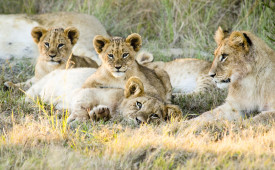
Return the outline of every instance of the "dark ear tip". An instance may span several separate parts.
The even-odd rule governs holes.
[[[252,41],[251,40],[246,33],[243,33],[244,36],[249,46],[253,45],[252,44]]]

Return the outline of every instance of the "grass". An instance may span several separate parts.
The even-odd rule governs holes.
[[[33,75],[33,68],[30,61],[1,60],[0,88],[0,169],[100,169],[238,169],[275,169],[275,124],[271,122],[263,125],[255,125],[242,122],[215,122],[201,126],[192,126],[184,121],[178,122],[171,122],[157,126],[152,125],[136,126],[119,118],[114,119],[108,122],[88,122],[76,124],[72,130],[66,126],[66,117],[59,118],[51,106],[44,105],[43,103],[31,104],[24,103],[24,94],[18,90],[10,91],[3,90],[3,82],[10,80],[20,83]],[[127,36],[130,32],[137,32],[143,36],[144,48],[154,53],[156,60],[168,61],[178,57],[191,57],[212,60],[215,47],[213,35],[218,26],[228,29],[249,30],[258,35],[274,49],[274,9],[275,5],[274,1],[224,0],[173,0],[140,0],[136,1],[126,0],[71,0],[65,1],[43,0],[0,0],[0,13],[24,13],[31,14],[62,11],[73,11],[95,15],[103,24],[111,35]],[[206,94],[184,96],[174,99],[173,103],[177,104],[181,107],[186,118],[191,118],[203,112],[214,108],[222,103],[226,95],[226,91],[212,91]],[[179,55],[168,54],[163,53],[166,49],[180,49],[184,52]]]

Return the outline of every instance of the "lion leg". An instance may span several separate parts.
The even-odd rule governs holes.
[[[263,123],[274,122],[275,120],[275,111],[266,111],[262,112],[257,115],[250,120],[250,119],[246,121],[251,121],[249,122],[257,124],[259,123]]]
[[[222,105],[213,110],[209,111],[208,111],[193,119],[190,120],[192,121],[207,122],[217,120],[226,120],[230,121],[242,119],[242,114],[234,108],[228,103],[226,103]]]
[[[19,83],[14,84],[13,82],[9,81],[5,82],[4,85],[6,88],[10,89],[21,88],[22,90],[26,90],[30,88],[36,81],[36,79],[37,78],[33,77],[32,78],[27,80],[27,81]]]
[[[95,96],[95,89],[91,89],[87,88],[88,89],[82,89],[82,90],[78,92],[77,96],[73,99],[72,104],[71,114],[67,120],[67,123],[70,123],[75,120],[84,121],[89,119],[88,109],[91,108],[92,108],[97,105],[98,105],[98,102]]]
[[[108,106],[103,105],[99,105],[95,107],[94,107],[89,113],[90,118],[94,121],[105,120],[103,121],[108,121],[111,117],[110,110]]]

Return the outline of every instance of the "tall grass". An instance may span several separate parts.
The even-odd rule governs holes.
[[[244,122],[216,122],[202,126],[195,125],[191,126],[184,122],[172,122],[158,126],[150,125],[145,125],[138,128],[133,124],[117,119],[106,122],[94,122],[76,123],[73,130],[66,126],[66,115],[59,119],[51,106],[46,106],[38,100],[35,106],[24,102],[24,97],[20,91],[4,91],[1,82],[0,91],[0,169],[129,169],[259,169],[271,169],[275,167],[275,123],[271,122],[261,125],[255,125]],[[160,51],[170,48],[178,48],[184,51],[184,55],[175,57],[193,57],[211,60],[215,44],[213,40],[213,35],[218,26],[228,29],[250,30],[263,39],[274,49],[274,1],[262,0],[149,0],[32,0],[0,0],[0,14],[20,13],[35,14],[62,11],[73,11],[95,15],[103,24],[111,35],[126,36],[132,32],[137,32],[142,35],[145,48],[154,53],[157,60],[172,60]],[[180,106],[187,117],[192,117],[196,114],[212,109],[223,102],[226,92],[212,92],[211,97],[207,94],[195,96],[184,96],[173,101]],[[2,82],[6,80],[21,81],[27,78],[28,74],[33,74],[29,63],[15,64],[10,61],[0,61],[2,65],[0,80]],[[21,69],[22,74],[16,75]]]
[[[51,12],[64,11],[73,11],[95,15],[103,24],[111,35],[126,36],[132,32],[137,32],[141,34],[147,47],[155,51],[161,48],[182,48],[187,56],[182,57],[197,57],[202,52],[207,53],[204,59],[212,59],[212,52],[215,47],[213,39],[213,34],[219,25],[226,29],[241,30],[248,30],[253,32],[263,39],[273,48],[275,44],[272,38],[274,39],[274,35],[272,31],[275,29],[274,8],[274,1],[246,0],[243,1],[239,0],[206,0],[149,0],[139,0],[135,1],[129,0],[46,0],[2,0],[0,3],[0,13],[26,13],[30,14]]]

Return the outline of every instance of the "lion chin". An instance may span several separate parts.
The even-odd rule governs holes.
[[[125,72],[112,72],[113,76],[116,77],[121,77],[125,76]]]
[[[61,63],[61,61],[55,61],[52,60],[48,61],[49,64],[55,66],[62,64]]]

